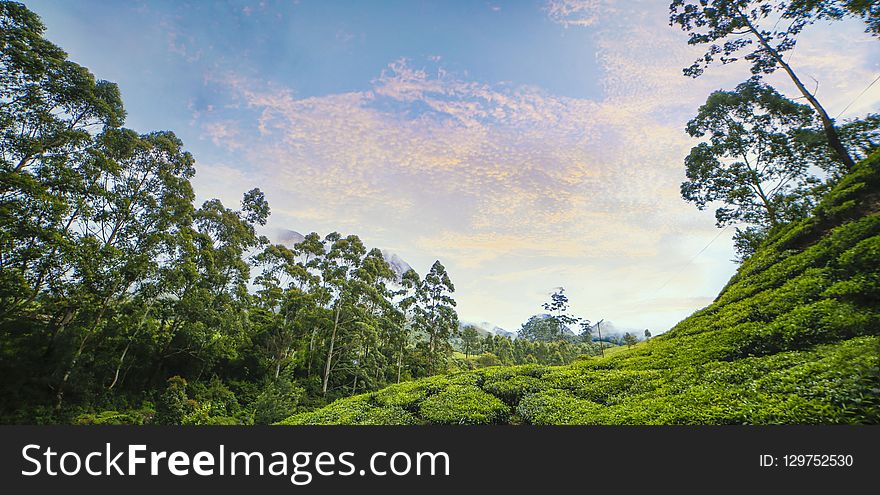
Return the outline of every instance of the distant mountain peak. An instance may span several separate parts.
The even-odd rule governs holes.
[[[278,233],[276,237],[279,243],[284,245],[288,247],[292,247],[301,242],[305,240],[305,236],[297,231],[286,229],[279,229]]]
[[[482,336],[490,334],[505,337],[516,338],[516,333],[512,332],[500,327],[493,323],[488,321],[475,322],[473,321],[460,321],[459,325],[461,329],[469,325],[475,327]]]
[[[395,253],[385,249],[381,250],[384,259],[391,268],[392,272],[394,272],[396,281],[400,282],[404,274],[413,268],[408,263]]]

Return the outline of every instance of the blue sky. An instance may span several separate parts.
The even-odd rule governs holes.
[[[696,81],[680,74],[699,53],[686,45],[686,35],[668,26],[665,1],[547,0],[504,2],[350,2],[270,1],[168,2],[31,1],[25,3],[45,20],[48,37],[98,76],[119,83],[128,110],[127,126],[142,132],[168,128],[180,136],[197,159],[196,191],[200,199],[216,197],[233,206],[250,187],[262,187],[273,209],[268,236],[284,230],[356,233],[370,246],[393,250],[422,273],[439,258],[453,275],[461,319],[494,322],[512,331],[535,312],[555,287],[564,286],[579,317],[611,320],[618,326],[663,331],[694,310],[709,303],[733,272],[730,228],[719,236],[711,211],[699,212],[678,197],[685,155],[694,142],[684,133],[683,126],[713,89],[731,88],[749,76],[745,65],[714,68]],[[798,71],[821,82],[820,96],[832,115],[842,110],[880,71],[877,46],[856,21],[812,27],[803,36],[791,62]],[[880,86],[874,87],[849,108],[844,118],[878,110]],[[793,97],[789,81],[775,75],[769,81]]]

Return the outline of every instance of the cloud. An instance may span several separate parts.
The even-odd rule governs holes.
[[[677,213],[687,209],[676,197],[678,166],[673,161],[660,167],[651,153],[634,154],[631,139],[643,141],[647,131],[669,142],[682,142],[677,131],[668,139],[650,122],[639,123],[636,110],[550,95],[536,88],[485,84],[415,68],[408,61],[395,61],[375,79],[370,91],[298,99],[290,89],[268,87],[234,78],[224,81],[255,117],[243,129],[231,130],[232,120],[221,120],[205,129],[205,134],[243,152],[267,185],[275,218],[291,227],[324,231],[350,229],[376,241],[397,244],[396,249],[438,258],[460,270],[475,270],[503,260],[525,263],[654,256],[663,235],[684,228],[668,220],[675,217],[665,205],[672,204]]]
[[[305,231],[358,233],[370,246],[391,247],[416,267],[441,258],[459,286],[462,310],[468,318],[492,318],[513,329],[533,311],[517,295],[530,288],[560,285],[570,288],[573,305],[586,304],[622,324],[663,328],[711,299],[733,270],[728,239],[723,237],[695,263],[687,263],[717,232],[710,212],[698,212],[679,198],[678,187],[683,177],[682,159],[695,143],[683,131],[684,125],[713,89],[731,88],[749,76],[745,64],[715,67],[696,81],[682,76],[681,70],[699,56],[701,47],[688,47],[685,34],[667,26],[665,6],[649,1],[628,2],[625,10],[601,1],[550,1],[546,15],[567,27],[588,26],[595,37],[602,95],[594,99],[563,97],[532,86],[477,80],[443,68],[441,56],[417,61],[402,59],[392,61],[361,91],[302,97],[292,88],[231,74],[215,76],[208,82],[226,93],[227,103],[198,117],[204,137],[239,156],[249,167],[247,179],[263,185],[272,206],[274,227]],[[847,96],[865,87],[840,74],[869,74],[868,45],[829,57],[823,55],[833,46],[814,52],[805,45],[798,48],[799,63]],[[820,43],[845,46],[832,31]],[[663,281],[681,272],[675,281],[656,294]]]
[[[572,26],[592,26],[597,22],[600,16],[600,7],[605,3],[601,0],[551,0],[546,3],[545,9],[549,18],[554,21],[567,27]]]
[[[244,144],[239,138],[239,130],[235,121],[229,120],[224,121],[205,122],[202,126],[202,137],[209,139],[214,145],[230,151],[234,151],[242,148]]]

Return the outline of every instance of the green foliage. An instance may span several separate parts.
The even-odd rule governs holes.
[[[94,413],[86,413],[75,417],[71,423],[81,425],[143,425],[151,422],[156,412],[153,408],[151,404],[147,403],[142,408],[133,410],[119,411],[111,410]]]
[[[414,415],[418,423],[637,424],[728,424],[851,423],[877,424],[880,420],[880,324],[876,270],[880,248],[880,220],[876,192],[880,179],[880,154],[875,154],[846,176],[820,202],[812,216],[774,233],[754,255],[744,263],[713,304],[693,314],[668,332],[603,358],[585,357],[567,366],[497,366],[397,385],[363,397],[361,416],[372,407],[399,407]],[[496,353],[508,352],[504,339],[487,338],[482,347]],[[337,408],[336,402],[309,417],[316,420]]]
[[[135,421],[122,417],[146,399],[157,403],[156,417],[143,420],[163,424],[230,424],[267,423],[326,404],[330,400],[380,388],[403,379],[445,372],[450,338],[458,328],[452,281],[438,260],[423,279],[413,271],[401,282],[378,249],[370,249],[355,235],[310,233],[294,245],[272,245],[258,232],[272,212],[264,192],[256,188],[244,192],[238,209],[211,198],[196,206],[192,183],[196,160],[173,133],[166,131],[139,133],[122,127],[125,113],[117,85],[100,80],[43,37],[45,28],[37,16],[20,3],[0,1],[0,338],[0,422]]]
[[[440,424],[487,424],[496,423],[506,419],[510,412],[509,407],[496,397],[483,391],[476,386],[462,385],[451,385],[439,393],[431,396],[424,400],[420,407],[420,415],[430,422]]]
[[[270,383],[256,399],[254,403],[253,423],[258,424],[269,424],[277,422],[296,412],[304,398],[305,390],[287,377],[282,377],[274,382]]]
[[[272,211],[259,188],[245,192],[238,210],[213,199],[194,205],[194,158],[171,131],[138,133],[122,127],[125,112],[117,85],[98,79],[43,37],[44,27],[36,15],[17,2],[0,2],[0,315],[0,421],[24,423],[228,425],[277,422],[284,424],[487,424],[504,422],[546,424],[878,423],[880,263],[880,159],[876,115],[840,126],[842,138],[864,161],[857,166],[825,169],[845,171],[804,221],[799,219],[812,200],[804,195],[808,181],[786,175],[823,162],[809,153],[810,143],[834,147],[826,124],[824,137],[803,130],[811,113],[756,81],[712,96],[690,129],[709,138],[693,159],[693,180],[714,179],[736,167],[738,144],[760,149],[775,171],[764,179],[794,180],[798,193],[767,198],[781,225],[768,228],[747,212],[725,212],[722,219],[754,220],[762,227],[739,238],[755,250],[712,305],[687,318],[668,333],[599,358],[586,321],[567,314],[567,300],[561,290],[545,305],[550,317],[526,321],[522,340],[491,336],[476,340],[472,327],[462,337],[466,355],[447,365],[459,327],[451,278],[438,260],[423,278],[411,270],[399,281],[378,249],[368,249],[356,235],[310,233],[293,246],[273,245],[257,233]],[[765,1],[675,2],[673,22],[692,32],[691,44],[713,43],[766,18]],[[794,46],[790,36],[822,15],[813,3],[800,5],[809,15],[773,39],[777,54]],[[743,190],[716,182],[693,190],[696,200],[743,199]],[[756,72],[771,72],[782,61],[766,46],[749,57]],[[691,75],[721,54],[728,59],[747,42],[711,48]],[[582,322],[582,339],[560,338],[564,325]],[[808,98],[822,121],[821,106]]]
[[[168,379],[168,383],[167,387],[160,397],[157,407],[155,420],[156,424],[165,425],[169,425],[182,424],[183,420],[192,408],[186,393],[187,381],[177,375]]]
[[[829,154],[847,172],[855,167],[854,159],[842,142],[832,119],[817,99],[814,93],[809,91],[788,63],[785,53],[795,48],[800,33],[807,27],[822,19],[843,17],[827,15],[828,10],[824,8],[831,2],[822,2],[823,8],[813,9],[813,0],[796,0],[792,2],[781,2],[777,0],[673,0],[670,4],[670,25],[677,26],[689,34],[688,45],[708,45],[707,52],[683,71],[686,76],[699,77],[709,65],[718,62],[723,65],[742,59],[749,63],[752,74],[758,76],[772,73],[781,68],[789,76],[801,94],[817,113],[821,121],[825,138],[821,144],[827,144]]]

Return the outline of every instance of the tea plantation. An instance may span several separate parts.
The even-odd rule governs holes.
[[[693,314],[665,334],[607,358],[588,358],[563,367],[540,366],[494,367],[398,384],[373,393],[339,400],[319,410],[293,415],[280,423],[289,425],[312,424],[689,424],[880,423],[880,154],[875,154],[838,183],[807,219],[774,234],[756,254],[744,263],[713,304]]]

